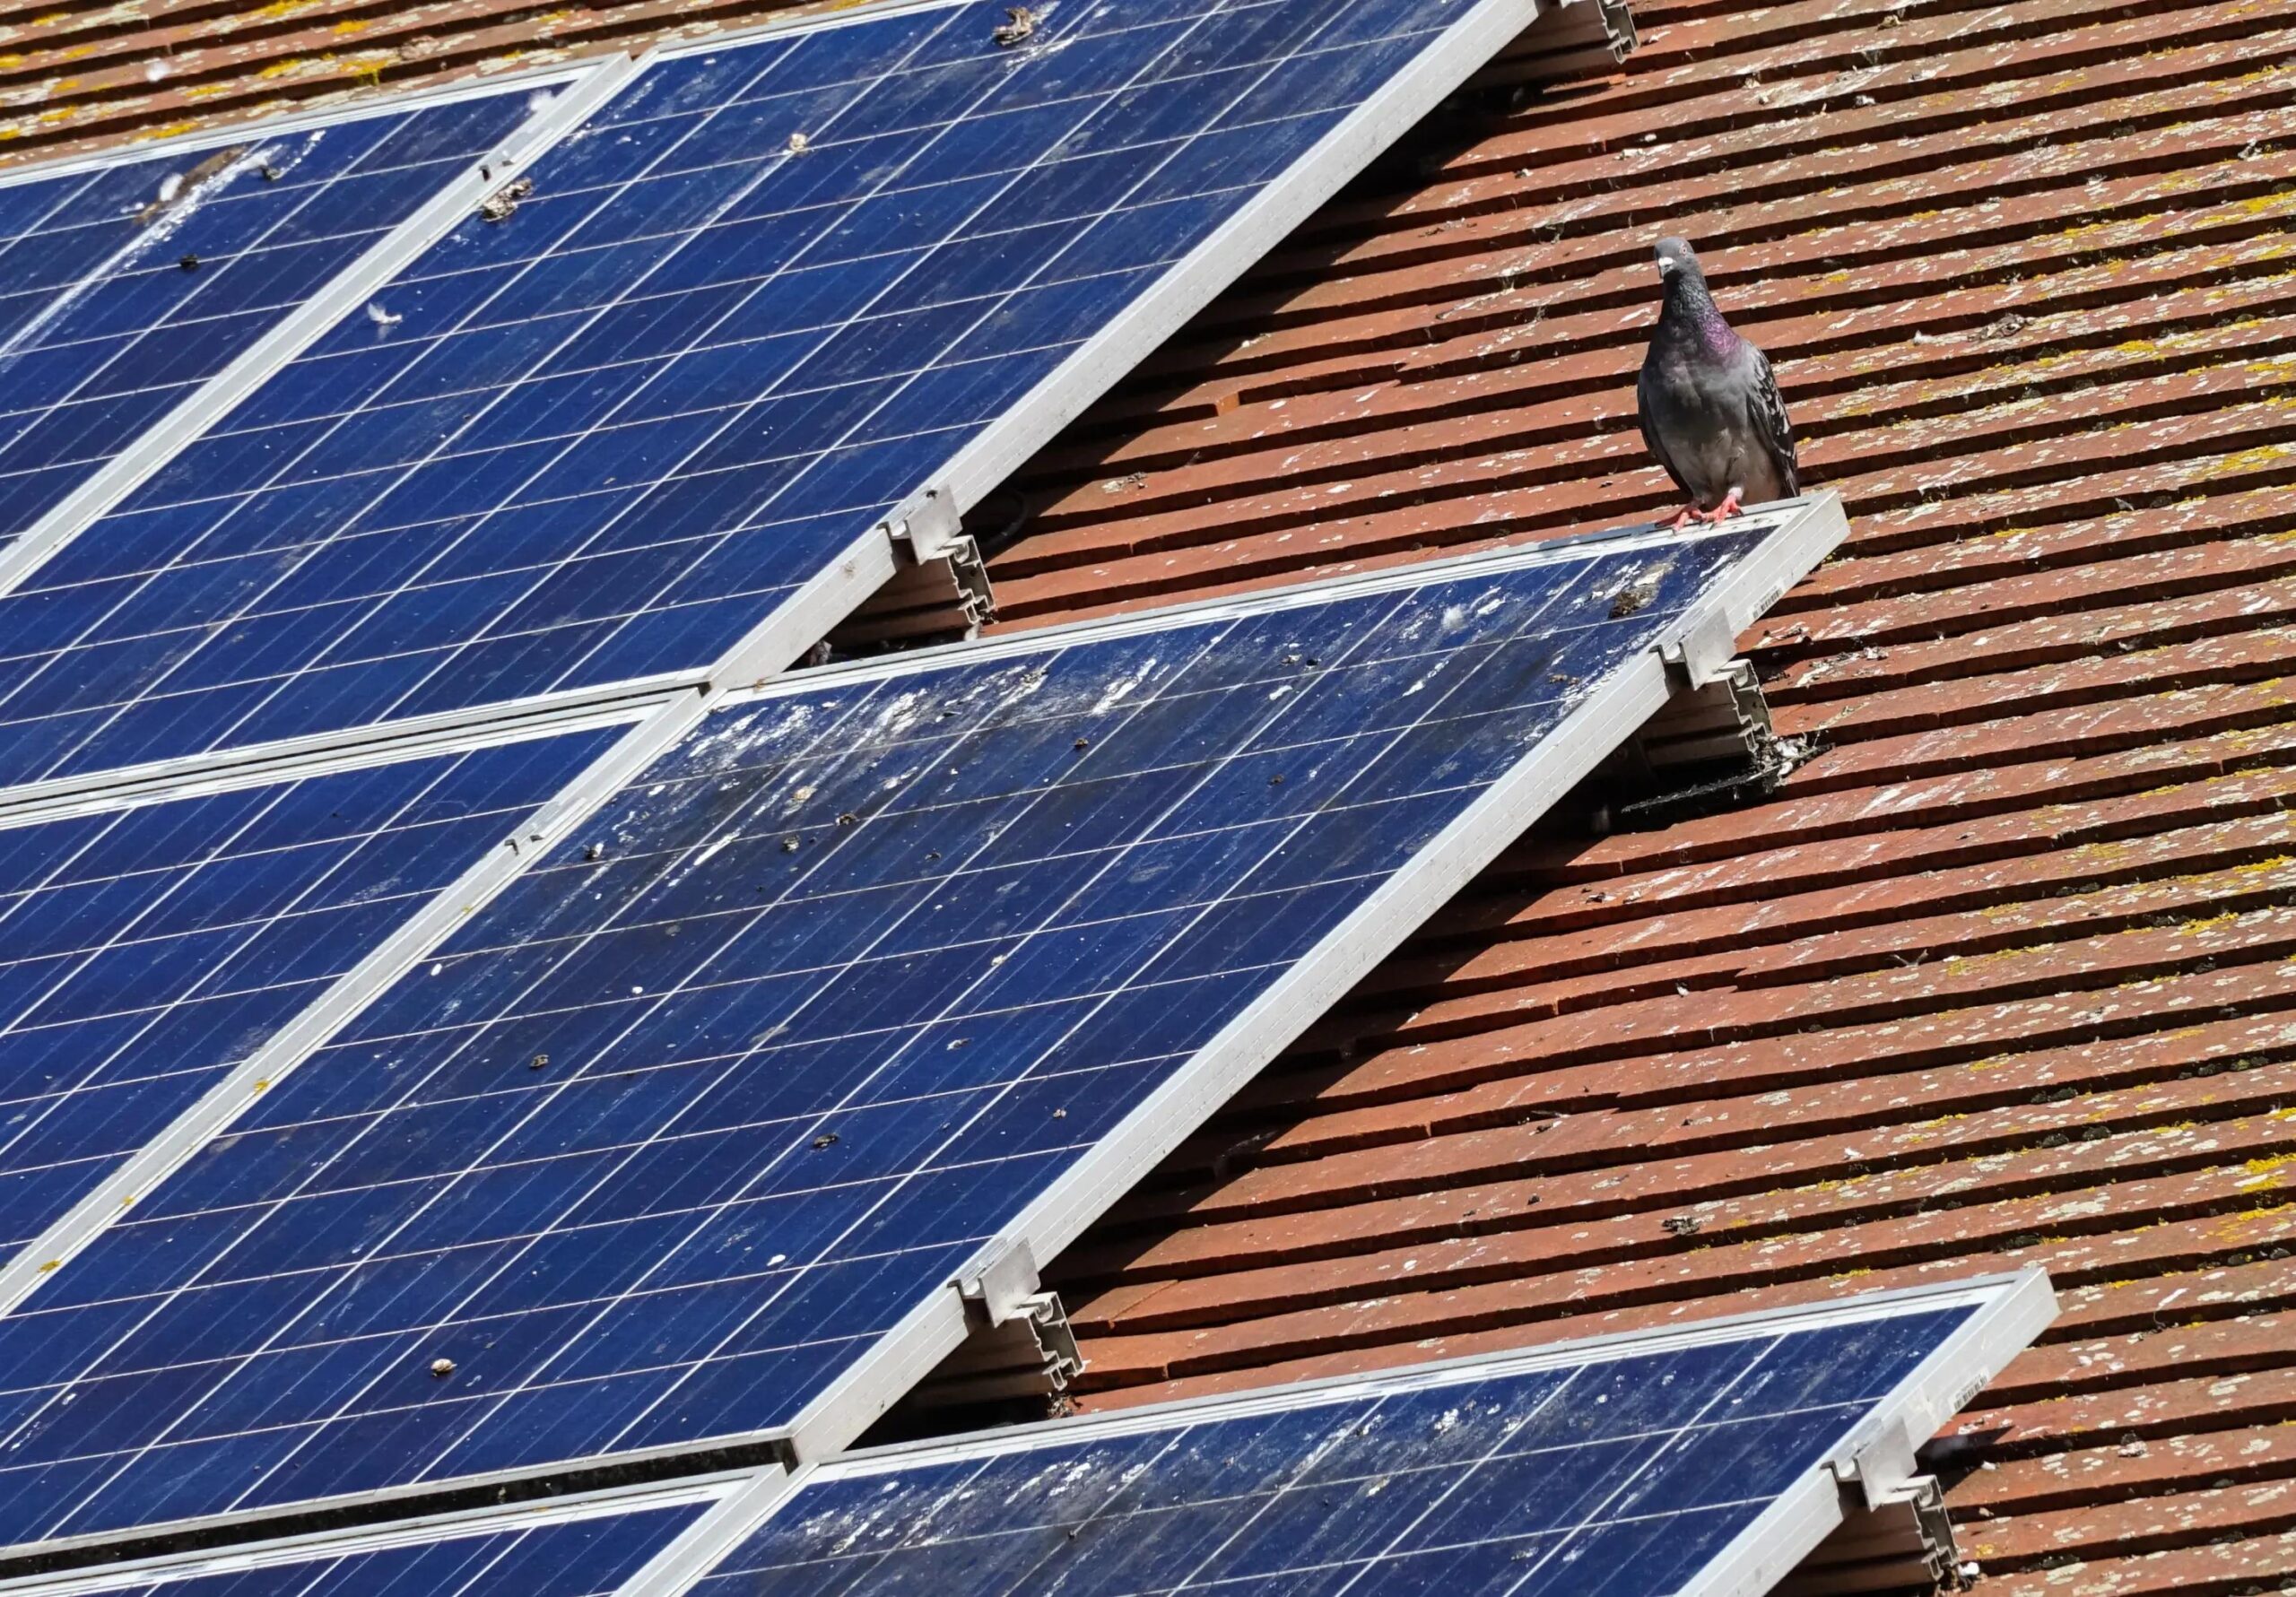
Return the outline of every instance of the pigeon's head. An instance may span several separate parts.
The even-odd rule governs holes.
[[[1686,240],[1676,237],[1660,239],[1656,247],[1656,264],[1662,282],[1673,282],[1678,277],[1690,281],[1702,281],[1703,274],[1692,247]]]

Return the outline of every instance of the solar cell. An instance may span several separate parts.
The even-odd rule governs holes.
[[[531,170],[531,192],[505,195],[499,220],[471,219],[377,295],[387,328],[356,310],[0,605],[0,766],[37,777],[99,769],[604,683],[705,673],[843,559],[891,572],[883,518],[935,484],[961,508],[1529,20],[1530,0],[1091,0],[1045,10],[1025,41],[998,44],[1003,4],[942,5],[691,48],[663,57]],[[870,591],[858,577],[808,621],[766,635],[747,677],[787,664]]]
[[[1828,500],[1692,535],[1603,539],[798,677],[720,708],[502,893],[0,1325],[0,1532],[25,1542],[776,1435],[811,1453],[842,1445],[964,1332],[951,1277],[1015,1240],[1046,1258],[1664,699],[1665,640],[1732,635],[1839,535]]]
[[[627,1492],[609,1500],[457,1516],[378,1532],[334,1533],[199,1557],[144,1560],[117,1569],[0,1585],[0,1590],[62,1597],[609,1597],[718,1502],[724,1487]]]
[[[16,538],[209,378],[255,345],[338,273],[527,121],[538,87],[531,86],[430,99],[385,113],[297,122],[122,161],[84,162],[0,184],[0,546]]]
[[[1196,1589],[1286,1597],[1436,1592],[1449,1597],[1631,1597],[1767,1591],[1833,1527],[1861,1440],[1893,1428],[1918,1444],[2048,1322],[2054,1301],[2039,1272],[2020,1277],[1444,1365],[851,1455],[756,1492],[770,1516],[720,1558],[709,1557],[712,1525],[697,1532],[691,1562],[709,1571],[691,1586],[665,1579],[652,1589],[714,1597],[887,1597],[895,1593],[965,1593],[970,1597],[1128,1597]]]
[[[29,1243],[271,1037],[563,784],[570,767],[600,750],[613,733],[592,730],[494,748],[108,810],[0,829],[0,1250]]]

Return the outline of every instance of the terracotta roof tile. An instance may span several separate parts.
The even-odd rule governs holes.
[[[1632,520],[1669,502],[1631,427],[1631,378],[1653,303],[1646,251],[1660,230],[1696,238],[1726,308],[1775,358],[1817,479],[1846,495],[1852,542],[1744,639],[1785,726],[1824,745],[1770,801],[1651,833],[1521,843],[1060,1263],[1099,1407],[1691,1319],[2039,1262],[2057,1273],[2066,1314],[1936,1450],[1967,1546],[2003,1597],[2239,1593],[2296,1580],[2296,866],[2285,813],[2296,794],[2296,265],[2285,240],[2296,207],[2296,27],[2265,0],[1800,0],[1763,7],[1653,0],[1630,71],[1553,88],[1495,122],[1431,122],[1020,474],[1031,516],[992,558],[1006,627],[1022,627]],[[783,9],[764,0],[365,4],[361,0],[65,2],[0,21],[0,149],[26,157],[736,25]]]
[[[2082,0],[1986,6],[1831,1],[1751,11],[1699,4],[1641,7],[1648,48],[1616,78],[1565,85],[1495,125],[1425,128],[1407,155],[1318,219],[1021,476],[1033,516],[992,560],[1012,627],[1627,521],[1670,502],[1631,426],[1631,379],[1653,304],[1645,252],[1662,227],[1700,240],[1726,308],[1770,351],[1806,438],[1805,462],[1852,510],[1850,544],[1746,638],[1782,727],[1823,745],[1770,801],[1653,833],[1520,844],[1060,1263],[1099,1407],[1656,1324],[2040,1261],[2057,1275],[2067,1314],[1938,1452],[1969,1549],[2001,1591],[2063,1593],[2262,1589],[2294,1575],[2296,1354],[2283,1315],[2296,1298],[2296,822],[2292,390],[2296,292],[2284,243],[2296,171],[2274,136],[2296,92],[2296,33],[2256,4],[2188,4],[2143,16]]]

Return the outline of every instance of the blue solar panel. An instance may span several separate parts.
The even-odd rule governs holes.
[[[1383,1376],[851,1456],[814,1469],[776,1501],[770,1518],[689,1590],[701,1597],[891,1597],[894,1593],[963,1593],[968,1597],[1123,1597],[1199,1589],[1274,1597],[1416,1593],[1460,1597],[1655,1597],[1683,1590],[1718,1559],[1762,1549],[1755,1583],[1717,1581],[1711,1591],[1763,1590],[1821,1539],[1839,1489],[1822,1466],[1883,1412],[1926,1428],[1944,1416],[1922,1396],[1924,1367],[1968,1391],[2047,1319],[2042,1284],[1995,1280],[1990,1289],[1721,1327]],[[2018,1318],[1981,1348],[1979,1320],[1999,1325]]]
[[[1663,692],[1651,648],[1716,607],[1735,625],[1817,554],[1760,517],[1688,538],[1598,542],[1360,587],[804,678],[712,716],[180,1171],[0,1326],[0,1534],[22,1542],[786,1428],[995,1236],[1478,802],[1485,859],[1532,818],[1492,785],[1533,768],[1570,779],[1552,740],[1573,711],[1600,717],[1576,758],[1591,767]],[[1409,928],[1378,905],[1345,933],[1366,964]],[[1648,684],[1636,704],[1603,697],[1623,680]]]
[[[20,534],[87,476],[236,357],[528,117],[529,89],[423,104],[397,112],[274,132],[252,129],[240,140],[0,186],[0,544]],[[12,616],[0,637],[26,622]]]
[[[412,1528],[378,1538],[335,1537],[312,1546],[283,1545],[68,1582],[64,1590],[119,1597],[610,1597],[650,1558],[692,1524],[710,1504],[706,1500],[545,1517],[532,1510],[424,1531]]]
[[[0,1246],[12,1249],[34,1237],[502,837],[612,734],[592,732],[0,829]]]
[[[0,607],[0,764],[34,775],[83,771],[661,673],[701,672],[997,423],[1090,337],[1112,333],[1170,266],[1257,197],[1301,193],[1300,157],[1375,93],[1439,93],[1405,71],[1471,15],[1497,48],[1499,0],[1090,0],[1044,9],[1033,37],[1013,48],[994,42],[1004,4],[961,4],[665,58],[532,169],[533,190],[503,221],[472,220],[382,291],[387,336],[356,312]],[[1100,360],[1080,379],[1097,388],[1117,373]],[[1062,417],[1030,420],[1040,442]]]

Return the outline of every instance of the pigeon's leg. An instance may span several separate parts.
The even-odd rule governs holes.
[[[1705,520],[1706,516],[1694,503],[1685,506],[1671,521],[1671,530],[1681,533],[1694,520]]]
[[[1719,522],[1743,513],[1741,503],[1743,490],[1733,486],[1713,511],[1701,514],[1700,519],[1711,522]]]

